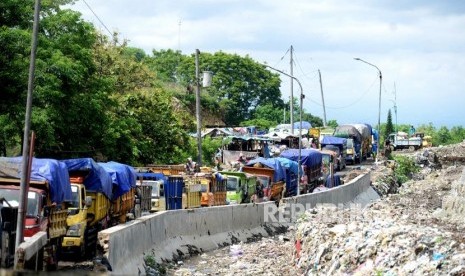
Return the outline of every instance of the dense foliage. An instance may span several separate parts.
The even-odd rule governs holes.
[[[155,78],[156,74],[141,62],[146,57],[142,50],[127,47],[124,42],[119,42],[116,35],[110,39],[98,33],[91,24],[82,20],[79,13],[69,10],[62,10],[59,5],[66,1],[43,1],[38,42],[31,127],[36,133],[35,155],[39,157],[66,158],[81,157],[93,157],[100,160],[109,159],[133,164],[162,163],[177,163],[184,159],[192,148],[188,132],[193,129],[193,122],[188,113],[177,107],[170,91]],[[0,39],[0,143],[1,155],[16,155],[20,153],[20,148],[24,119],[28,74],[33,1],[10,0],[0,5],[1,22]]]

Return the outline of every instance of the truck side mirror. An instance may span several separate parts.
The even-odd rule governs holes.
[[[90,206],[91,208],[92,202],[92,197],[90,196],[86,196],[85,199],[85,206],[89,208]]]

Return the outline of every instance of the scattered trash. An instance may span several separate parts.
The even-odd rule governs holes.
[[[465,240],[463,236],[465,229],[465,173],[464,164],[458,156],[465,156],[465,142],[456,145],[404,153],[415,158],[417,165],[423,167],[411,179],[399,186],[392,177],[392,168],[386,166],[384,162],[370,168],[373,188],[383,197],[379,200],[356,210],[333,208],[314,208],[306,211],[296,224],[288,228],[288,232],[275,237],[263,238],[257,242],[232,245],[212,252],[205,253],[191,260],[185,260],[185,264],[169,275],[374,275],[465,275]],[[347,172],[346,177],[353,179],[365,171],[359,170]]]
[[[236,245],[231,245],[230,248],[230,255],[234,257],[235,257],[239,256],[243,254],[243,251],[240,244],[234,244]]]

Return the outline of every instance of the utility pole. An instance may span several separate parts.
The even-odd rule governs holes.
[[[23,136],[22,167],[20,185],[20,194],[19,198],[20,202],[18,208],[17,223],[15,244],[15,248],[18,249],[24,238],[23,234],[24,232],[25,215],[27,206],[24,199],[27,198],[28,182],[30,169],[30,165],[32,162],[32,152],[30,152],[29,141],[29,135],[31,123],[33,89],[34,85],[36,55],[38,36],[40,4],[40,0],[35,0],[34,16],[30,57],[30,61],[28,82],[27,99],[26,106],[25,123]],[[16,268],[18,260],[15,253],[14,263]]]
[[[398,130],[397,127],[398,127],[397,120],[397,111],[396,96],[396,85],[394,81],[394,108],[396,120],[396,125],[395,130],[396,134]]]
[[[293,114],[294,116],[293,105],[293,83],[294,79],[293,74],[293,47],[291,44],[290,51],[290,81],[291,79],[290,86],[290,118],[291,130],[291,134],[294,134],[294,121]]]
[[[324,127],[328,126],[327,125],[326,114],[324,98],[322,83],[321,73],[319,69],[318,69],[320,84],[321,95],[322,99],[323,111],[323,116],[324,114],[323,119]]]
[[[199,65],[199,58],[200,52],[197,48],[195,54],[195,69],[196,69],[195,73],[196,87],[196,109],[197,129],[197,133],[198,155],[198,159],[197,157],[198,166],[201,167],[202,165],[202,147],[201,126],[201,114],[200,107],[201,109],[200,102],[200,86]]]

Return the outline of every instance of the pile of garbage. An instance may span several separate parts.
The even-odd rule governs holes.
[[[345,177],[352,179],[367,171],[371,173],[372,187],[381,195],[381,199],[366,206],[352,206],[347,209],[321,205],[307,211],[299,219],[296,225],[283,235],[263,239],[253,243],[233,245],[186,260],[168,271],[168,275],[408,275],[465,275],[465,175],[465,163],[459,160],[465,156],[465,143],[444,147],[430,148],[415,152],[401,153],[410,155],[421,168],[412,179],[400,185],[395,180],[393,163],[385,162],[351,171]]]
[[[288,275],[297,275],[297,270],[292,262],[294,249],[293,237],[294,233],[292,226],[290,229],[286,234],[268,238],[264,238],[257,242],[251,243],[244,243],[234,244],[212,252],[204,253],[196,257],[180,262],[174,268],[167,270],[167,275],[180,275],[184,276],[193,275]]]
[[[434,153],[437,157],[439,162],[443,164],[452,165],[459,163],[464,164],[465,162],[465,141],[462,142],[457,144],[446,146],[435,147],[428,150]]]
[[[463,275],[465,271],[465,238],[463,234],[465,230],[465,222],[462,215],[460,220],[447,220],[447,215],[442,215],[443,199],[452,193],[451,187],[458,187],[464,191],[465,179],[465,171],[463,166],[452,166],[444,170],[436,171],[421,181],[410,181],[399,187],[398,194],[389,194],[381,200],[363,208],[346,210],[330,209],[323,207],[309,210],[297,225],[295,262],[300,272],[309,275],[339,275],[344,274],[367,275],[403,275],[407,274],[428,275],[446,274],[453,275]],[[462,173],[464,182],[460,185]]]

